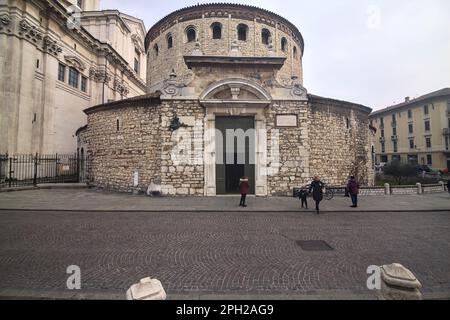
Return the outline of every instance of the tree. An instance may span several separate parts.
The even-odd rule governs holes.
[[[415,167],[409,164],[404,164],[399,161],[392,161],[384,166],[382,170],[385,175],[388,175],[393,177],[396,182],[400,185],[401,185],[403,179],[409,177],[415,176],[417,175],[417,171]]]

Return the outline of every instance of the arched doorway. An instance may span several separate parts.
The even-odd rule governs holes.
[[[209,196],[236,193],[240,177],[244,175],[249,177],[252,186],[251,193],[262,196],[267,194],[267,179],[266,170],[267,154],[266,122],[264,110],[271,102],[271,95],[258,84],[248,80],[240,79],[226,79],[210,85],[200,96],[200,103],[206,108],[205,139],[205,194]]]

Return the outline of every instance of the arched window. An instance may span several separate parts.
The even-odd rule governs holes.
[[[286,52],[287,48],[287,40],[284,36],[281,40],[281,50],[284,52]]]
[[[173,38],[171,34],[169,33],[167,36],[167,48],[169,49],[173,47]]]
[[[158,56],[159,54],[159,48],[158,44],[155,44],[153,48],[154,50],[155,56]]]
[[[269,44],[271,35],[269,30],[267,29],[262,29],[261,35],[262,43],[267,45]]]
[[[295,45],[293,48],[293,58],[296,59],[297,59],[297,48]]]
[[[212,37],[214,39],[221,39],[222,35],[222,25],[220,23],[216,22],[211,25]]]
[[[195,42],[196,40],[196,31],[194,27],[191,26],[186,29],[186,34],[187,42]]]
[[[248,26],[244,24],[240,24],[237,26],[238,40],[242,41],[246,41],[247,39],[248,30]]]

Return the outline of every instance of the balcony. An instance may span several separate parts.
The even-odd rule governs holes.
[[[392,135],[391,138],[392,141],[398,141],[398,136],[396,135]]]

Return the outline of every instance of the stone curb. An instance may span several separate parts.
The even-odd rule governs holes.
[[[199,292],[183,293],[167,293],[167,300],[179,301],[180,300],[247,300],[310,300],[377,300],[376,294],[371,292],[358,292],[341,290],[318,290],[310,293],[257,293],[259,292],[229,293]],[[0,291],[0,300],[121,300],[125,301],[125,293],[115,290],[101,292],[97,291],[79,293],[67,291],[43,291],[5,289]],[[432,292],[424,294],[424,300],[450,300],[450,292]]]
[[[182,212],[191,213],[310,213],[316,215],[315,211],[284,210],[249,210],[245,211],[241,210],[212,210],[202,209],[194,210],[172,209],[150,210],[143,209],[141,210],[135,209],[131,210],[101,209],[31,209],[27,208],[23,209],[19,208],[0,208],[0,211],[13,211],[36,212],[79,212],[110,213],[184,213]],[[379,213],[384,213],[389,212],[393,213],[422,212],[450,212],[450,208],[446,209],[425,209],[393,210],[369,210],[365,211],[361,210],[333,210],[325,211],[327,210],[320,211],[320,215],[328,213]]]
[[[0,189],[0,193],[9,192],[27,191],[34,190],[58,189],[81,189],[88,188],[90,187],[86,184],[39,184],[36,186],[30,186],[22,187],[8,188]]]

